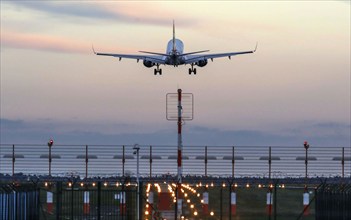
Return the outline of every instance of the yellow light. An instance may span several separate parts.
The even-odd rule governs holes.
[[[69,181],[68,186],[71,187],[72,185],[71,181],[70,183]]]
[[[92,185],[94,188],[96,184],[93,182]]]
[[[211,183],[211,187],[214,187],[214,185],[215,184]]]
[[[149,204],[146,204],[146,208],[150,207],[149,206]]]
[[[105,188],[107,186],[107,182],[105,182],[104,184]]]
[[[145,215],[149,215],[149,213],[147,209],[145,212]]]
[[[194,211],[194,215],[197,216],[198,214],[198,212],[196,211]]]
[[[205,200],[201,199],[201,203],[204,203],[204,201]]]
[[[235,183],[234,187],[238,187],[238,185],[239,184]]]
[[[80,185],[82,188],[84,185],[83,181]]]
[[[202,185],[201,181],[199,184],[200,188]]]
[[[262,188],[262,185],[260,184],[259,183],[258,188]]]
[[[189,200],[188,198],[187,203],[190,203],[190,199]]]
[[[206,184],[206,188],[208,188],[208,184]]]
[[[248,188],[251,186],[247,183],[246,186]]]
[[[210,213],[211,216],[214,216],[214,212],[212,210]]]
[[[192,210],[194,208],[194,204],[191,204],[190,207]]]
[[[48,183],[46,181],[44,185],[45,185],[46,188],[48,185]]]
[[[184,197],[187,197],[188,196],[186,192],[184,195]]]
[[[273,188],[273,184],[269,184],[271,185],[268,187]]]
[[[198,192],[197,197],[200,197],[200,193],[199,194]]]
[[[225,187],[226,187],[226,184],[224,182],[222,186]]]
[[[116,187],[120,186],[119,185],[118,181],[116,184]]]
[[[282,188],[285,188],[285,186],[286,185],[282,184]]]

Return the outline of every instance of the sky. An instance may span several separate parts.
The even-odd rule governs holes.
[[[28,143],[46,143],[50,137],[60,144],[177,144],[177,122],[166,120],[166,93],[176,93],[178,88],[194,95],[194,120],[185,122],[183,132],[183,145],[301,145],[306,139],[312,145],[350,147],[350,80],[350,1],[229,1],[124,1],[1,1],[1,104],[0,108],[1,144]],[[184,41],[184,52],[208,50],[213,53],[252,50],[258,41],[257,53],[210,61],[204,68],[197,67],[197,75],[188,75],[188,66],[162,66],[163,76],[154,76],[152,68],[148,69],[134,60],[95,56],[92,51],[92,44],[98,52],[137,53],[141,50],[165,53],[167,43],[172,37],[172,23],[174,19],[176,26],[176,37]]]

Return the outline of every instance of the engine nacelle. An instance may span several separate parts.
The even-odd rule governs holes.
[[[150,68],[154,66],[156,64],[151,61],[145,60],[144,59],[143,64],[144,66]]]
[[[199,60],[196,64],[197,66],[202,67],[206,66],[208,62],[207,59],[203,59],[205,60]]]

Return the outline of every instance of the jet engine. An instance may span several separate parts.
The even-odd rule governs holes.
[[[150,68],[154,66],[156,64],[151,61],[145,60],[144,59],[143,64],[144,66]]]
[[[208,62],[207,59],[203,59],[205,60],[200,60],[195,64],[200,67],[205,67],[203,66],[207,65]]]

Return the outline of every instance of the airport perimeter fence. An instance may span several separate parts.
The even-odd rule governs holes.
[[[137,155],[133,153],[133,145],[114,146],[110,145],[55,145],[50,148],[46,145],[0,145],[0,219],[15,219],[137,219],[136,203],[139,199],[139,214],[141,219],[175,219],[176,207],[172,193],[177,183],[177,146],[139,146],[140,193],[138,198],[136,173],[137,167]],[[333,219],[342,212],[341,219],[349,219],[349,210],[335,212],[335,207],[348,207],[350,203],[351,165],[351,154],[350,147],[310,147],[307,152],[303,146],[290,147],[284,146],[183,146],[183,196],[182,213],[186,219],[230,220],[275,219],[300,219],[304,220],[317,219]]]
[[[241,187],[225,185],[219,186],[207,185],[184,185],[183,202],[181,207],[183,219],[224,220],[321,220],[339,219],[344,220],[350,219],[351,184],[327,184],[323,183],[318,186],[311,186],[307,189],[298,185],[291,184],[286,186],[279,181],[275,181],[270,185],[247,186]],[[49,182],[29,182],[0,184],[0,219],[5,220],[23,219],[30,220],[77,219],[137,220],[137,188],[135,184],[129,182],[119,183],[102,181],[90,182],[75,181],[67,182],[63,181]],[[172,186],[172,183],[141,183],[139,198],[139,219],[151,220],[158,219],[175,219],[176,206],[171,193],[164,188]],[[306,193],[309,198],[305,201]]]
[[[182,170],[184,176],[224,177],[241,178],[245,177],[264,178],[277,178],[332,177],[351,178],[351,147],[322,147],[312,146],[306,151],[303,146],[276,146],[272,147],[266,146],[184,146],[182,153]],[[8,145],[0,144],[0,174],[7,175],[47,175],[61,177],[74,175],[83,177],[136,176],[137,157],[133,152],[133,145],[121,145],[117,146],[107,145],[54,145],[50,148],[46,145]],[[155,177],[165,175],[177,175],[177,146],[158,146],[140,145],[140,176],[145,177]]]

